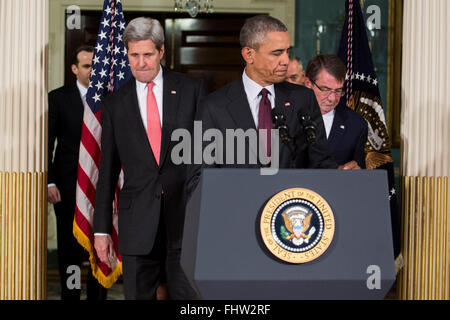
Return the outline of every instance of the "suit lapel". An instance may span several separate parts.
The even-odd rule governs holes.
[[[283,114],[287,122],[288,127],[291,129],[296,127],[297,118],[294,114],[294,102],[290,100],[290,92],[281,84],[275,84],[275,107],[273,111],[277,114]]]
[[[179,105],[179,99],[181,92],[180,84],[177,78],[169,71],[163,68],[163,119],[161,148],[160,161],[160,166],[162,166],[164,162],[168,152],[171,141],[171,133],[174,129],[174,125],[176,122]]]
[[[83,115],[84,109],[83,103],[81,98],[81,94],[76,84],[76,82],[71,88],[70,96],[68,100],[70,104],[70,101],[73,105],[73,106],[77,112],[77,114]]]
[[[245,131],[249,129],[257,129],[252,115],[248,101],[243,84],[242,79],[239,79],[233,83],[230,87],[227,95],[230,100],[227,107],[229,114],[235,123],[235,127],[243,129]]]
[[[77,129],[73,132],[78,132],[81,138],[84,110],[84,106],[81,98],[81,94],[76,83],[76,82],[71,85],[67,91],[66,99],[67,103],[64,111],[65,117],[66,115],[71,126]]]
[[[234,127],[246,131],[249,129],[257,130],[249,104],[242,80],[241,78],[233,82],[228,91],[227,95],[230,101],[227,105],[228,112],[230,116],[233,120],[235,125]],[[251,144],[246,141],[247,149],[254,154],[257,160],[258,158],[258,151],[253,144]]]
[[[336,110],[332,126],[328,140],[328,144],[330,147],[330,149],[333,149],[333,146],[339,145],[339,141],[341,140],[344,135],[345,131],[346,130],[345,125],[347,118],[347,117],[344,111],[339,107],[334,110]]]
[[[127,86],[127,91],[123,97],[124,105],[130,105],[130,109],[129,112],[131,120],[130,126],[133,130],[137,130],[139,141],[142,147],[143,151],[152,164],[152,166],[157,167],[157,164],[154,157],[150,144],[148,140],[147,133],[144,125],[142,119],[137,98],[136,85],[136,80],[132,77]]]

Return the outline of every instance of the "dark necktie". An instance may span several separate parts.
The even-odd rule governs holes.
[[[268,97],[270,93],[267,89],[263,88],[259,95],[262,96],[259,106],[258,117],[258,129],[266,129],[268,134],[264,137],[260,135],[260,141],[262,141],[262,145],[266,148],[267,156],[270,157],[271,155],[271,129],[273,128],[273,124],[271,114],[271,110],[272,110],[270,101]]]

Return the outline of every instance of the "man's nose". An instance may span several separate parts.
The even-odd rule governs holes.
[[[338,99],[338,95],[335,91],[331,91],[329,95],[328,96],[328,100],[333,102],[336,101],[337,97]],[[340,96],[339,97],[340,99]]]
[[[145,61],[144,56],[139,56],[139,61],[138,59],[139,67],[144,67],[145,65]]]
[[[289,55],[287,51],[285,51],[282,55],[280,62],[280,65],[287,66],[289,63]]]

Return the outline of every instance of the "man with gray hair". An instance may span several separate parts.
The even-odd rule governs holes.
[[[133,78],[118,90],[104,100],[101,116],[102,132],[102,156],[99,170],[94,217],[95,249],[100,260],[109,265],[110,259],[114,253],[111,236],[112,228],[112,206],[115,188],[122,167],[124,179],[118,202],[119,216],[119,251],[122,256],[122,262],[125,299],[154,299],[160,279],[161,266],[165,265],[169,298],[174,299],[195,299],[197,295],[188,282],[180,266],[182,234],[184,223],[186,165],[174,165],[170,156],[173,145],[171,141],[171,133],[178,128],[183,128],[192,132],[197,105],[203,94],[203,86],[202,81],[164,69],[161,65],[165,50],[163,28],[157,20],[141,17],[131,21],[124,32],[123,40],[125,44]]]
[[[220,130],[225,138],[227,129],[259,130],[266,130],[267,136],[260,135],[258,146],[249,147],[258,150],[259,146],[264,149],[269,157],[278,156],[271,153],[271,129],[273,129],[272,114],[278,114],[286,119],[286,124],[292,137],[301,132],[298,115],[308,115],[317,125],[315,144],[308,144],[303,134],[296,140],[295,159],[292,159],[290,148],[280,143],[279,156],[279,164],[281,168],[338,168],[328,151],[325,132],[318,105],[312,90],[285,82],[287,68],[289,61],[290,38],[287,28],[281,21],[266,15],[259,15],[247,20],[240,32],[241,54],[246,64],[245,70],[240,78],[206,97],[201,105],[199,117],[203,121],[202,126],[205,131],[211,128]],[[188,183],[188,195],[192,192],[198,183],[202,169],[206,164],[191,167]],[[255,165],[248,162],[238,165],[236,152],[234,165],[224,165],[216,163],[208,166],[217,167],[262,168],[262,163]],[[228,160],[225,149],[223,158]],[[247,153],[244,158],[248,161],[249,157]]]

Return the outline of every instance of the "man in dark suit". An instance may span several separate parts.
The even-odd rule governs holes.
[[[314,91],[321,111],[325,126],[330,150],[338,165],[346,165],[352,169],[365,169],[365,146],[367,141],[368,129],[368,124],[359,114],[342,104],[339,104],[340,99],[345,93],[343,89],[346,73],[346,67],[336,55],[323,54],[315,57],[308,63],[305,85]]]
[[[61,283],[61,299],[80,299],[80,290],[76,289],[69,290],[66,282],[71,273],[67,273],[67,268],[72,265],[81,265],[85,251],[72,234],[75,207],[78,160],[84,109],[82,99],[86,94],[89,83],[94,48],[90,46],[80,46],[74,54],[71,68],[77,79],[76,83],[64,86],[50,92],[48,97],[49,101],[48,139],[48,201],[53,204],[57,220],[57,234],[58,260]],[[106,299],[106,290],[96,280],[89,270],[87,284],[87,296],[88,300]],[[54,160],[53,154],[56,139],[57,143]]]
[[[111,237],[112,221],[112,206],[115,187],[122,167],[124,174],[124,183],[120,193],[118,204],[119,212],[119,251],[122,256],[125,299],[154,299],[156,290],[159,283],[163,255],[165,259],[165,268],[168,292],[171,299],[196,299],[196,293],[190,286],[180,266],[182,232],[184,227],[186,166],[174,164],[171,158],[171,151],[174,145],[171,141],[171,135],[174,130],[180,128],[192,131],[198,103],[203,94],[202,81],[162,68],[160,62],[164,54],[164,32],[158,21],[150,18],[138,18],[131,21],[124,32],[123,38],[127,51],[133,78],[103,102],[101,118],[102,130],[102,156],[97,187],[94,220],[95,248],[100,260],[107,264],[113,254]]]
[[[289,147],[281,143],[279,151],[268,149],[271,136],[260,136],[259,142],[254,145],[248,139],[246,142],[245,155],[240,155],[234,150],[234,162],[228,163],[216,159],[215,163],[190,166],[190,177],[188,183],[188,194],[192,192],[198,183],[202,168],[211,167],[259,168],[265,163],[251,163],[250,159],[252,150],[264,149],[272,161],[279,159],[279,168],[337,168],[336,163],[329,154],[323,124],[320,113],[313,91],[304,87],[285,82],[287,68],[289,61],[288,50],[290,46],[290,38],[286,27],[281,21],[269,16],[262,15],[248,19],[240,31],[241,53],[246,63],[246,67],[241,78],[214,92],[204,99],[198,119],[202,121],[202,127],[203,131],[214,128],[219,130],[225,138],[227,129],[242,129],[250,133],[256,131],[260,133],[273,128],[271,114],[276,114],[284,117],[291,137],[295,137],[301,132],[298,115],[310,116],[317,126],[316,133],[316,140],[314,144],[308,144],[303,134],[297,137],[295,144],[294,159]],[[231,150],[224,149],[222,158],[226,159]],[[244,157],[245,161],[238,163],[238,156]]]

